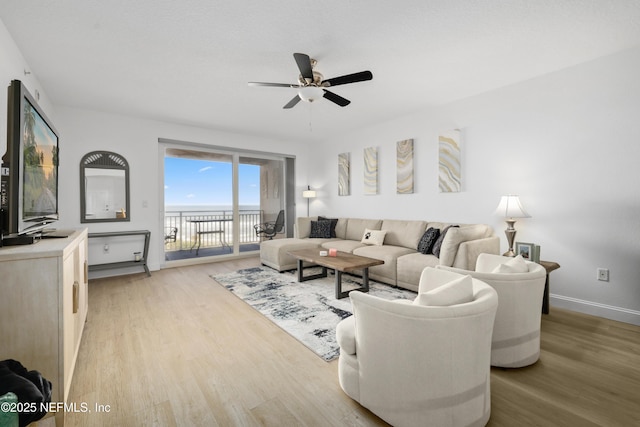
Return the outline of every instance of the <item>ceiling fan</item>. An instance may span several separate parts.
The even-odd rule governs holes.
[[[365,71],[341,76],[325,80],[323,76],[320,72],[314,70],[317,61],[302,53],[294,53],[293,55],[300,72],[298,84],[271,83],[259,82],[248,82],[249,86],[261,86],[294,88],[298,90],[297,95],[286,104],[283,108],[288,109],[292,108],[301,100],[308,102],[313,102],[320,98],[324,98],[342,107],[346,106],[351,102],[325,88],[346,84],[369,80],[371,80],[373,76],[370,71]]]

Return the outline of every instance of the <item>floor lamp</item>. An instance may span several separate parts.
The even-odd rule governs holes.
[[[303,198],[306,198],[307,200],[307,216],[310,216],[309,209],[310,203],[310,199],[315,198],[316,196],[316,191],[310,189],[310,187],[309,185],[307,190],[303,191]]]
[[[502,255],[512,257],[516,256],[514,249],[514,241],[516,233],[514,226],[516,220],[513,218],[528,218],[531,216],[525,212],[519,200],[519,196],[515,195],[501,196],[501,200],[496,210],[496,213],[506,218],[507,228],[505,232],[507,238],[509,250]]]

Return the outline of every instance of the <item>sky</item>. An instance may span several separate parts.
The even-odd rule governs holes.
[[[207,206],[232,206],[232,164],[228,162],[216,162],[212,161],[169,157],[165,157],[165,205],[180,206],[192,206],[196,205]],[[256,165],[239,164],[239,204],[260,206],[260,167]]]

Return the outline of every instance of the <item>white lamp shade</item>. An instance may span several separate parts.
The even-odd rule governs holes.
[[[306,190],[304,191],[303,192],[303,198],[315,198],[316,196],[316,191],[314,190]]]
[[[318,87],[314,86],[306,86],[298,89],[298,94],[300,98],[304,101],[309,102],[313,102],[318,99],[322,98],[324,95],[324,90]]]
[[[496,210],[496,214],[506,218],[529,218],[530,216],[523,208],[517,195],[508,195],[506,196],[502,196],[499,204]]]

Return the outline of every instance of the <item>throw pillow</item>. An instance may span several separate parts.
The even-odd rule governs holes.
[[[330,227],[331,229],[331,222],[327,220],[317,221],[311,221],[311,229],[310,238],[330,238],[331,236]]]
[[[442,231],[434,244],[432,251],[432,252],[435,256],[439,258],[442,245],[445,237],[449,229],[453,227],[459,227],[459,225],[452,225],[445,227]]]
[[[330,237],[332,238],[337,238],[335,228],[337,224],[338,220],[339,219],[326,218],[322,216],[318,216],[318,220],[326,220],[331,222],[330,227]]]
[[[370,245],[382,246],[383,244],[386,233],[386,230],[377,230],[365,229],[361,242],[362,243]]]
[[[433,250],[433,247],[440,234],[440,229],[429,227],[425,232],[421,238],[418,244],[417,249],[419,253],[426,254],[431,254]]]
[[[528,273],[529,269],[524,259],[521,255],[517,255],[517,256],[506,262],[495,267],[492,271],[492,273]]]
[[[451,281],[427,292],[419,293],[413,304],[428,306],[448,306],[466,303],[473,301],[473,290],[472,279],[470,275],[465,275]]]

